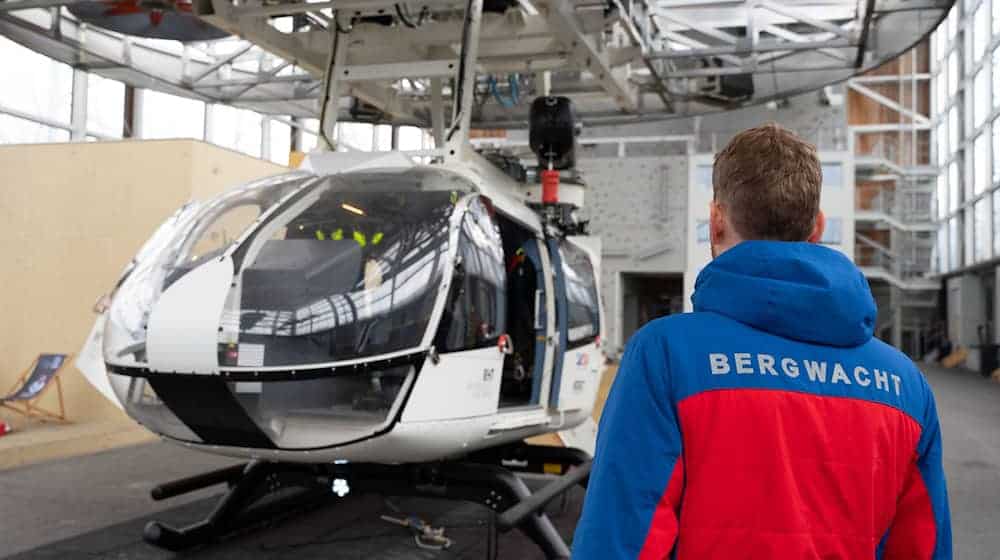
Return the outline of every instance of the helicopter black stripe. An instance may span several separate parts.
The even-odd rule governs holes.
[[[273,449],[277,446],[258,426],[239,403],[223,378],[216,376],[191,376],[155,375],[148,377],[148,381],[163,404],[204,442],[216,445]]]

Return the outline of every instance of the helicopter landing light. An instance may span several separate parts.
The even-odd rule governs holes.
[[[344,479],[338,478],[332,481],[331,488],[332,492],[341,498],[345,497],[350,491],[349,483]]]

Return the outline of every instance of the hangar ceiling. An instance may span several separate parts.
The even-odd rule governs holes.
[[[480,32],[473,122],[480,128],[525,127],[530,99],[545,92],[572,97],[582,122],[589,125],[637,122],[710,113],[780,98],[839,82],[898,56],[937,27],[954,0],[487,0]],[[0,0],[0,34],[70,65],[136,86],[277,115],[317,117],[324,69],[328,66],[334,36],[339,34],[347,43],[339,104],[340,120],[361,120],[430,126],[433,105],[449,111],[451,86],[457,70],[467,0],[321,0],[315,1],[223,0]],[[187,42],[159,38],[173,35]]]

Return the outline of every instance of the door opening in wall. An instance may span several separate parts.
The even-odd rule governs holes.
[[[678,273],[649,273],[621,272],[622,298],[622,339],[623,346],[639,328],[654,319],[683,311],[683,275]]]

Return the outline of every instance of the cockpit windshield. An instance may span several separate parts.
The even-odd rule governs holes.
[[[266,221],[248,247],[224,312],[220,342],[220,366],[268,367],[326,363],[416,348],[424,335],[442,282],[449,243],[450,219],[459,193],[406,190],[386,177],[375,188],[362,189],[349,177],[332,177]]]
[[[219,260],[232,259],[233,276],[218,323],[218,365],[222,368],[273,368],[315,366],[419,348],[444,279],[454,211],[472,185],[458,175],[437,169],[413,168],[395,171],[363,171],[318,177],[310,173],[298,172],[263,180],[228,191],[206,202],[192,205],[168,220],[122,278],[112,299],[104,340],[105,361],[116,366],[141,367],[148,363],[146,352],[147,327],[157,300],[190,271]]]

